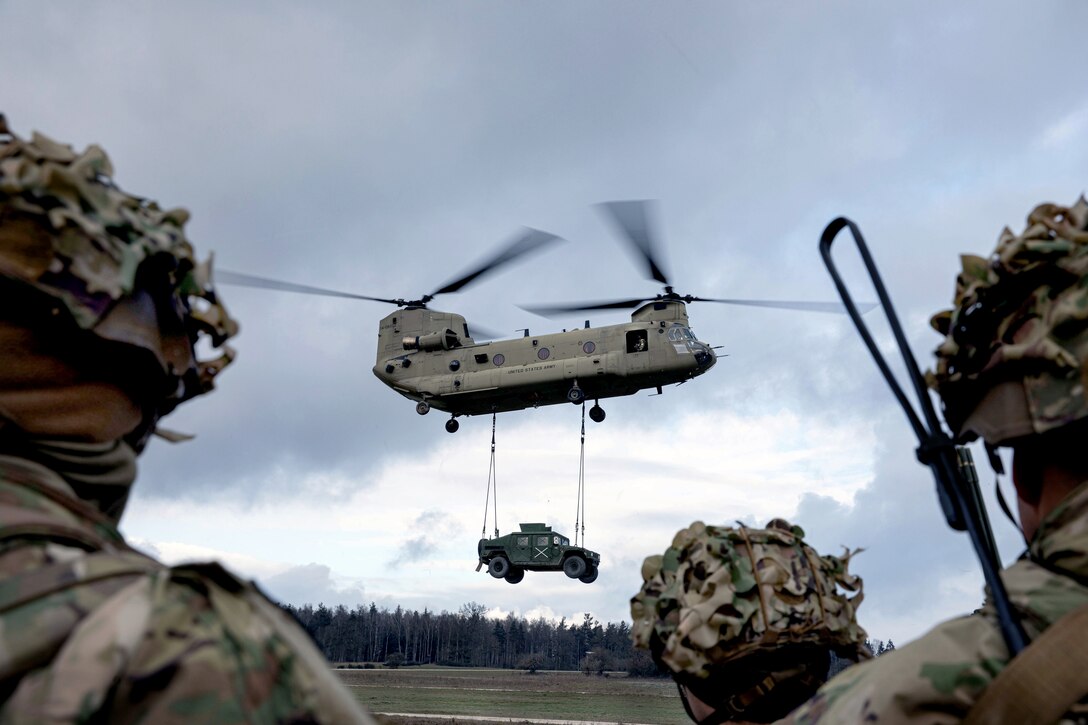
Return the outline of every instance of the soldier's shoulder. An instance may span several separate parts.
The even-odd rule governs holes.
[[[74,722],[82,712],[126,713],[146,722],[373,722],[338,681],[308,637],[282,610],[251,585],[215,564],[194,564],[154,571],[127,586],[88,615],[70,635],[62,650],[48,666],[24,679],[4,714],[18,721],[32,722],[37,712],[68,713]]]
[[[916,641],[864,663],[850,667],[824,685],[813,697],[782,722],[804,725],[819,723],[956,723],[965,716],[973,702],[1004,666],[1007,658],[1000,633],[989,619],[978,613],[944,622]]]

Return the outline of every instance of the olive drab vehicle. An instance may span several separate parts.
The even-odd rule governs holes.
[[[505,340],[476,341],[463,315],[430,309],[426,304],[439,294],[458,291],[494,269],[560,239],[554,235],[530,228],[482,265],[417,300],[380,298],[334,291],[225,271],[217,272],[217,280],[224,283],[391,303],[401,308],[381,319],[374,374],[381,382],[416,403],[416,411],[423,416],[433,408],[451,414],[445,428],[452,433],[459,428],[457,417],[511,411],[566,402],[577,404],[593,399],[590,418],[600,423],[606,416],[598,400],[683,383],[708,371],[717,361],[712,346],[698,340],[690,327],[686,305],[695,301],[825,312],[843,312],[839,303],[701,298],[674,292],[659,264],[650,227],[649,201],[624,201],[599,205],[648,269],[649,277],[665,285],[663,293],[651,297],[554,307],[526,307],[528,311],[548,316],[591,310],[632,309],[631,322],[590,328],[588,319],[582,328]]]
[[[520,531],[491,539],[480,539],[478,546],[479,561],[477,571],[486,566],[492,577],[504,579],[510,583],[519,583],[524,577],[525,571],[562,571],[569,577],[590,584],[597,579],[600,561],[600,554],[578,546],[572,546],[568,538],[553,531],[551,527],[541,523],[520,523]]]

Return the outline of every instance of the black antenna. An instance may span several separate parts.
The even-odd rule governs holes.
[[[944,430],[933,406],[926,386],[875,264],[856,224],[843,216],[833,220],[824,230],[819,245],[821,255],[848,312],[865,344],[903,410],[920,443],[916,452],[919,461],[930,468],[935,478],[938,497],[948,525],[955,530],[968,532],[979,560],[996,609],[1002,634],[1013,657],[1027,646],[1027,638],[999,574],[1000,561],[969,449],[957,445]],[[831,243],[844,228],[849,228],[872,281],[901,353],[918,400],[924,423],[898,383],[876,345],[831,257]]]

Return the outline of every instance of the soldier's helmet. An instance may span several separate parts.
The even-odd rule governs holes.
[[[991,257],[963,256],[952,309],[936,314],[931,323],[946,338],[937,350],[937,368],[926,376],[943,400],[946,421],[961,443],[980,437],[993,446],[1063,428],[1088,416],[1088,203],[1083,196],[1071,207],[1042,203],[1028,215],[1026,229],[1018,235],[1005,228]]]
[[[822,556],[805,543],[803,529],[776,518],[763,529],[711,526],[698,522],[678,532],[665,554],[648,557],[642,566],[643,588],[631,599],[632,637],[636,647],[647,649],[659,666],[671,672],[675,680],[729,719],[769,722],[782,717],[811,696],[827,678],[830,651],[852,661],[869,658],[865,631],[857,624],[855,612],[863,597],[862,580],[848,573],[849,551],[841,557]]]
[[[113,183],[111,162],[96,144],[80,152],[35,132],[29,141],[14,135],[0,115],[0,283],[8,315],[21,314],[35,330],[48,328],[48,335],[96,342],[97,360],[86,361],[100,369],[114,364],[115,356],[138,358],[137,370],[125,373],[141,377],[143,423],[125,439],[139,451],[159,418],[180,403],[210,390],[215,376],[234,356],[225,343],[239,329],[219,301],[211,284],[211,261],[198,262],[183,229],[189,215],[184,209],[162,209],[154,202],[125,193]],[[195,348],[203,338],[220,351],[214,359],[199,361]]]

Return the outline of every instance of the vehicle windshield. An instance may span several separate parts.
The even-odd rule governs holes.
[[[565,546],[569,545],[569,540],[565,537],[560,537],[560,545]]]

